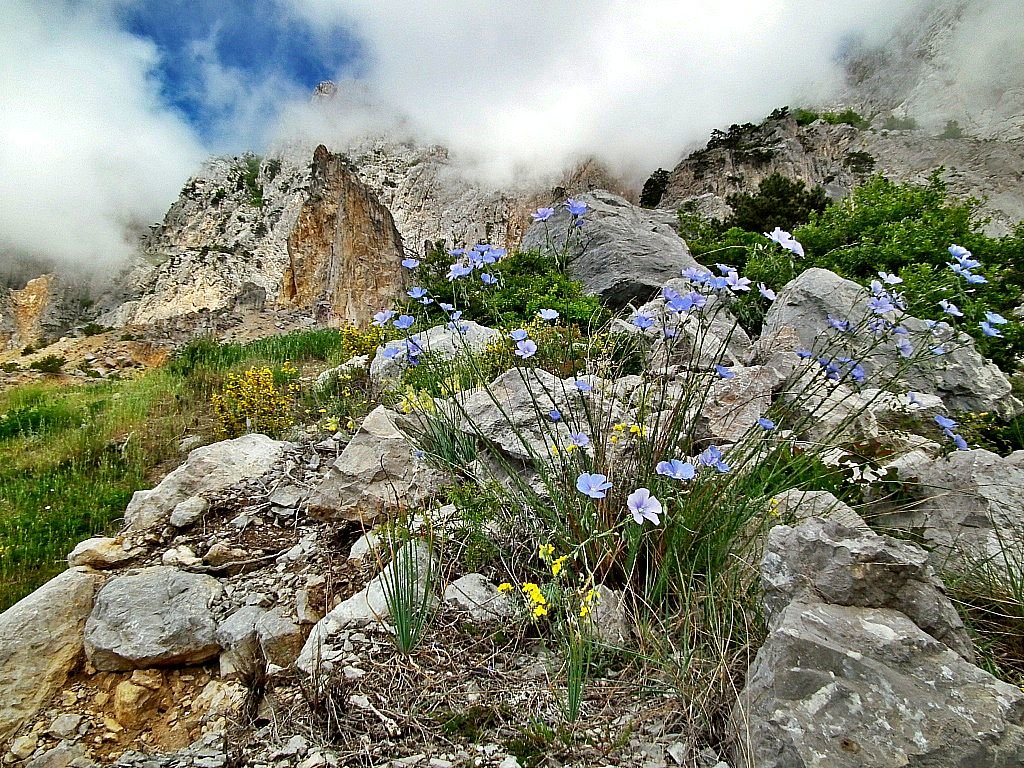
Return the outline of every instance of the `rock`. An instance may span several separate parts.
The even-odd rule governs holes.
[[[489,344],[501,338],[501,331],[480,325],[472,321],[460,321],[456,330],[447,324],[434,326],[424,331],[413,334],[409,339],[410,344],[440,361],[449,361],[468,354],[482,355]],[[378,349],[370,366],[370,382],[372,390],[379,392],[397,385],[403,373],[408,368],[407,341],[403,339],[389,342]],[[388,358],[389,350],[397,350],[399,354]]]
[[[84,626],[92,608],[95,591],[104,578],[98,574],[73,569],[64,572],[0,614],[0,744],[8,741],[64,684],[68,675],[80,661]]]
[[[156,705],[163,699],[164,694],[160,686],[144,685],[134,679],[120,681],[114,690],[114,712],[116,720],[124,727],[134,729],[143,727],[154,718]]]
[[[434,601],[432,593],[436,576],[436,555],[425,541],[416,540],[404,543],[397,551],[393,560],[359,592],[339,604],[314,626],[296,661],[296,667],[307,674],[318,675],[323,671],[329,671],[334,662],[344,655],[344,651],[334,647],[333,641],[342,630],[379,624],[390,617],[387,597],[388,589],[385,585],[394,583],[396,571],[400,580],[406,573],[410,579],[409,591],[414,602],[424,604],[430,609]]]
[[[255,629],[263,656],[267,663],[288,668],[295,660],[302,649],[305,638],[302,628],[288,617],[283,609],[278,607],[272,609],[261,616],[256,623]]]
[[[143,552],[140,548],[129,548],[122,538],[94,537],[78,543],[68,556],[69,566],[73,568],[77,566],[86,566],[100,570],[117,567],[126,563]]]
[[[28,759],[33,753],[38,745],[38,737],[34,734],[28,734],[14,739],[11,743],[9,752],[16,758],[22,760]]]
[[[790,411],[794,431],[819,444],[832,445],[861,445],[875,443],[880,435],[880,429],[865,397],[844,384],[829,381],[813,362],[809,368],[807,362],[802,370],[783,391],[781,398]]]
[[[296,592],[295,606],[297,619],[300,624],[314,624],[322,618],[324,614],[321,610],[312,603],[309,589],[298,589]]]
[[[239,683],[216,680],[211,680],[206,684],[201,692],[192,701],[192,712],[201,716],[202,722],[209,723],[219,718],[234,717],[240,712],[246,698],[246,688]]]
[[[758,428],[758,419],[763,416],[771,404],[773,391],[782,384],[783,380],[779,378],[775,371],[767,367],[733,368],[734,378],[718,379],[712,383],[700,415],[700,434],[717,442],[737,442],[749,429]]]
[[[248,605],[239,609],[218,626],[215,635],[216,642],[224,649],[219,658],[220,675],[222,679],[230,680],[251,678],[256,669],[263,663],[256,633],[256,624],[265,612],[260,606]]]
[[[290,484],[283,484],[276,488],[268,499],[270,503],[281,507],[292,508],[297,507],[306,495],[306,490]]]
[[[567,253],[570,275],[583,283],[588,292],[598,295],[605,305],[620,309],[631,302],[644,303],[668,280],[679,276],[682,269],[698,265],[673,227],[666,223],[663,215],[634,205],[616,194],[603,190],[595,190],[577,197],[589,207],[582,228],[571,227],[571,215],[561,205],[549,220],[532,224],[523,237],[521,248]]]
[[[82,715],[76,714],[66,713],[55,718],[48,729],[48,733],[59,739],[72,739],[76,737],[79,726],[83,719]]]
[[[94,764],[84,758],[84,751],[81,745],[62,742],[29,762],[25,768],[83,768],[87,766],[91,768]]]
[[[209,502],[198,496],[193,496],[177,504],[172,511],[168,523],[177,528],[185,528],[197,522],[209,509]]]
[[[896,383],[890,380],[907,364],[891,341],[879,343],[871,333],[841,334],[829,330],[827,316],[831,315],[856,326],[870,315],[867,303],[870,294],[866,289],[827,270],[812,267],[785,286],[765,316],[763,334],[770,337],[788,326],[795,331],[801,346],[819,352],[824,334],[833,336],[835,349],[827,351],[830,357],[845,355],[855,359],[864,367],[867,385],[883,389],[899,388],[937,395],[952,410],[991,411],[1010,418],[1024,410],[1024,405],[1011,395],[1011,383],[1000,370],[977,353],[971,338],[961,333],[942,343],[949,349],[941,356],[928,356],[900,374]],[[923,344],[933,345],[936,341],[924,321],[904,315],[899,321],[908,331],[915,350]]]
[[[162,554],[161,559],[161,563],[166,566],[181,566],[190,567],[200,564],[201,560],[190,547],[183,545],[171,548]]]
[[[913,765],[956,766],[1013,766],[1024,762],[1024,692],[987,674],[917,627],[908,617],[896,610],[850,607],[796,599],[775,615],[769,635],[757,655],[730,721],[734,748],[732,764],[762,768],[799,768],[828,765],[832,768],[882,768]]]
[[[308,513],[316,519],[337,519],[369,522],[385,511],[420,506],[437,493],[445,477],[422,461],[412,456],[413,445],[395,424],[396,414],[379,405],[367,416],[326,477],[310,496],[308,503]]]
[[[884,608],[900,611],[923,630],[970,662],[974,661],[973,644],[956,610],[944,593],[942,584],[928,564],[928,554],[912,544],[859,528],[847,528],[835,521],[810,518],[795,527],[777,526],[770,531],[761,571],[765,591],[764,604],[770,619],[794,599],[818,599],[831,604],[867,608]]]
[[[185,463],[167,475],[154,489],[136,492],[126,509],[125,516],[128,532],[145,532],[163,524],[179,503],[199,494],[216,492],[249,478],[259,477],[270,469],[291,444],[273,440],[261,434],[249,434],[239,438],[223,441],[192,450]]]
[[[778,517],[783,520],[791,519],[798,522],[814,517],[832,520],[844,527],[867,533],[872,530],[856,512],[828,491],[802,491],[795,488],[773,496],[772,504]]]
[[[909,454],[900,461],[891,464],[911,502],[882,518],[885,525],[915,533],[932,549],[933,561],[941,567],[949,566],[961,569],[990,568],[1018,575],[1023,561],[1019,552],[1024,551],[1024,467],[1021,463],[1024,453],[1019,451],[1004,459],[984,448],[967,451],[956,451],[942,458],[932,460],[920,452]]]
[[[220,567],[230,563],[245,561],[249,557],[249,553],[244,549],[237,547],[231,547],[223,542],[216,542],[209,549],[203,559],[210,565],[216,567]]]
[[[321,144],[314,152],[310,174],[310,193],[302,205],[287,242],[288,265],[283,278],[282,298],[302,307],[315,308],[321,320],[335,323],[346,322],[366,327],[376,312],[393,304],[403,286],[404,278],[401,263],[404,256],[401,236],[388,209],[359,177],[345,154],[332,154]]]
[[[100,671],[113,671],[160,666],[196,664],[216,656],[220,648],[214,636],[216,624],[210,611],[211,604],[223,590],[218,580],[206,575],[183,572],[171,567],[155,566],[132,575],[118,577],[107,583],[97,596],[95,606],[86,624],[85,647],[90,662]]]
[[[364,370],[369,366],[370,360],[369,355],[359,355],[352,357],[344,363],[338,366],[327,369],[318,374],[315,383],[315,388],[319,391],[325,390],[332,382],[336,382],[339,378],[357,373]]]
[[[495,585],[479,573],[471,573],[463,576],[447,586],[443,594],[443,600],[458,609],[467,612],[476,621],[493,621],[509,617],[513,612],[513,606],[506,596],[498,592]]]
[[[626,614],[621,592],[612,590],[604,585],[596,585],[595,590],[598,598],[590,604],[590,613],[586,620],[581,622],[592,634],[599,643],[614,646],[623,646],[631,636],[630,625]]]
[[[348,559],[353,560],[360,560],[379,548],[382,542],[378,533],[374,530],[369,530],[353,543],[348,555]]]

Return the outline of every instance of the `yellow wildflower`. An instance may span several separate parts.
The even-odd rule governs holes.
[[[536,619],[547,615],[547,609],[542,605],[536,605],[533,610],[533,615]]]
[[[510,592],[512,588],[511,584],[507,582],[500,583],[497,588],[497,592],[504,593]]]
[[[551,564],[551,570],[553,576],[557,577],[563,569],[564,563],[567,559],[568,556],[564,555],[554,560]]]
[[[538,557],[542,560],[547,561],[551,559],[553,555],[554,549],[553,545],[549,544],[543,544],[539,546]]]

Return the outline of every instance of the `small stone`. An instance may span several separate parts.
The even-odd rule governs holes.
[[[216,567],[224,565],[228,563],[245,560],[247,558],[247,554],[245,550],[238,548],[233,548],[222,542],[217,542],[210,547],[204,558],[209,565]]]
[[[209,509],[209,502],[198,496],[193,496],[175,505],[172,511],[169,520],[170,525],[179,528],[184,528],[192,525],[200,519]]]
[[[77,714],[63,714],[54,719],[48,730],[50,734],[59,739],[70,739],[77,735],[78,728],[82,720],[82,716]]]
[[[10,752],[18,759],[24,760],[30,757],[35,750],[38,744],[38,738],[34,735],[26,735],[14,739],[10,746]]]
[[[162,564],[166,566],[191,566],[199,564],[201,561],[190,547],[182,545],[168,550],[162,555],[161,560]]]

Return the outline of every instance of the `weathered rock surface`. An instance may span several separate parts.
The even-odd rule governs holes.
[[[0,615],[0,743],[6,742],[51,697],[62,688],[68,675],[81,659],[84,626],[93,606],[94,593],[104,578],[100,575],[72,569],[59,575],[8,609]]]
[[[513,607],[506,595],[498,592],[496,586],[480,573],[471,573],[463,576],[449,584],[444,590],[443,600],[457,608],[466,612],[476,621],[493,621],[509,617],[513,612]]]
[[[914,454],[893,465],[904,490],[914,502],[883,518],[886,525],[915,533],[932,548],[932,556],[936,563],[968,568],[975,567],[1019,574],[1024,562],[1024,517],[1021,512],[1024,508],[1024,452],[1018,451],[1005,458],[983,449],[957,451],[933,461],[923,454]]]
[[[284,609],[278,607],[264,613],[256,622],[255,629],[263,656],[267,663],[284,668],[290,666],[298,656],[304,644],[305,635],[301,627],[290,618]]]
[[[184,572],[172,567],[157,566],[111,580],[100,590],[85,629],[85,650],[90,662],[97,670],[108,671],[200,663],[217,655],[221,647],[214,636],[217,626],[211,611],[211,604],[222,592],[221,584],[211,576]]]
[[[828,765],[837,768],[884,768],[910,765],[1011,767],[1024,761],[1024,693],[963,660],[959,655],[921,630],[902,613],[889,609],[867,609],[796,600],[781,610],[750,671],[731,723],[736,740],[734,764],[770,768],[798,768]]]
[[[219,658],[220,677],[227,680],[241,679],[251,675],[261,663],[260,652],[256,630],[256,625],[265,613],[264,609],[256,605],[247,605],[236,611],[218,626],[215,633],[215,639],[223,650]]]
[[[201,494],[218,491],[244,479],[258,476],[268,471],[283,454],[290,443],[274,440],[262,434],[249,434],[238,438],[220,442],[194,449],[184,464],[167,475],[154,489],[136,492],[126,509],[125,516],[128,533],[144,532],[164,524],[180,502]]]
[[[870,608],[890,608],[902,612],[923,630],[955,651],[967,661],[974,661],[973,644],[957,612],[945,594],[941,583],[928,563],[927,553],[914,545],[860,528],[848,528],[833,520],[810,518],[795,527],[776,526],[769,534],[761,572],[765,590],[764,605],[770,617],[794,599],[818,599],[831,604]]]
[[[483,353],[489,344],[502,336],[500,331],[468,321],[458,323],[458,330],[446,325],[439,325],[412,335],[408,341],[417,349],[441,361],[453,360],[461,355]],[[370,382],[375,390],[380,391],[398,383],[403,373],[408,367],[407,344],[406,340],[395,340],[378,349],[370,365]],[[398,354],[393,357],[385,356],[389,350],[397,350]]]
[[[846,528],[858,530],[866,533],[872,530],[854,510],[827,491],[802,491],[795,488],[775,495],[772,500],[776,512],[781,519],[793,519],[800,521],[813,517],[831,520]]]
[[[389,211],[351,169],[346,156],[332,154],[321,144],[313,154],[309,194],[288,237],[288,267],[284,273],[282,298],[301,306],[315,307],[317,316],[329,323],[349,322],[362,326],[368,325],[374,313],[393,304],[403,284],[402,265],[403,254],[402,240]]]
[[[795,329],[800,345],[821,355],[826,340],[831,339],[830,358],[845,355],[856,359],[864,367],[867,385],[886,389],[901,367],[906,369],[906,363],[892,341],[877,343],[870,333],[842,334],[829,329],[828,316],[847,321],[854,327],[869,315],[867,303],[869,295],[866,289],[827,270],[812,267],[785,286],[765,316],[763,335],[784,339],[783,327]],[[1016,415],[1023,406],[1011,394],[1011,383],[999,369],[976,352],[973,342],[966,334],[958,333],[943,343],[946,353],[913,363],[895,382],[905,389],[938,395],[948,407],[954,410],[992,411],[1005,416]],[[937,343],[924,321],[908,316],[899,317],[899,323],[906,328],[915,349],[925,343],[931,345]]]
[[[124,564],[140,554],[143,550],[127,547],[125,541],[119,537],[94,537],[78,543],[68,556],[68,563],[70,567],[85,566],[101,570],[116,567]]]
[[[631,302],[645,303],[667,280],[678,277],[683,268],[699,266],[664,214],[641,208],[610,192],[597,189],[578,198],[588,206],[584,227],[573,228],[570,213],[561,206],[548,221],[534,223],[527,231],[521,243],[522,248],[568,253],[569,273],[584,284],[587,291],[597,295],[609,306],[620,308]]]
[[[386,510],[417,507],[436,493],[444,479],[442,474],[414,456],[412,442],[396,425],[397,415],[382,406],[378,406],[367,416],[326,477],[311,495],[307,503],[309,515],[319,519],[342,519],[369,522]]]

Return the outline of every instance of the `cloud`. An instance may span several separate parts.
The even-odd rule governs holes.
[[[118,29],[115,17],[116,3],[13,0],[5,4],[0,46],[3,98],[0,129],[0,260],[9,261],[20,255],[50,258],[100,271],[114,269],[134,248],[125,236],[131,227],[160,220],[190,172],[202,160],[205,151],[184,119],[160,102],[158,85],[150,75],[158,62],[155,47]]]
[[[596,153],[623,171],[646,174],[659,165],[673,166],[684,148],[706,138],[711,128],[759,118],[784,103],[820,101],[832,94],[843,76],[839,52],[856,41],[878,42],[924,3],[863,0],[851,4],[820,0],[731,0],[715,3],[650,0],[644,3],[598,0],[584,4],[527,0],[511,3],[483,3],[467,0],[381,2],[377,0],[285,0],[293,12],[321,30],[350,29],[362,40],[366,50],[365,75],[360,82],[374,104],[388,104],[420,136],[444,143],[495,180],[507,179],[519,168],[553,167],[582,154]],[[343,115],[363,125],[367,119],[347,103]],[[353,133],[343,121],[336,128],[340,135]]]

